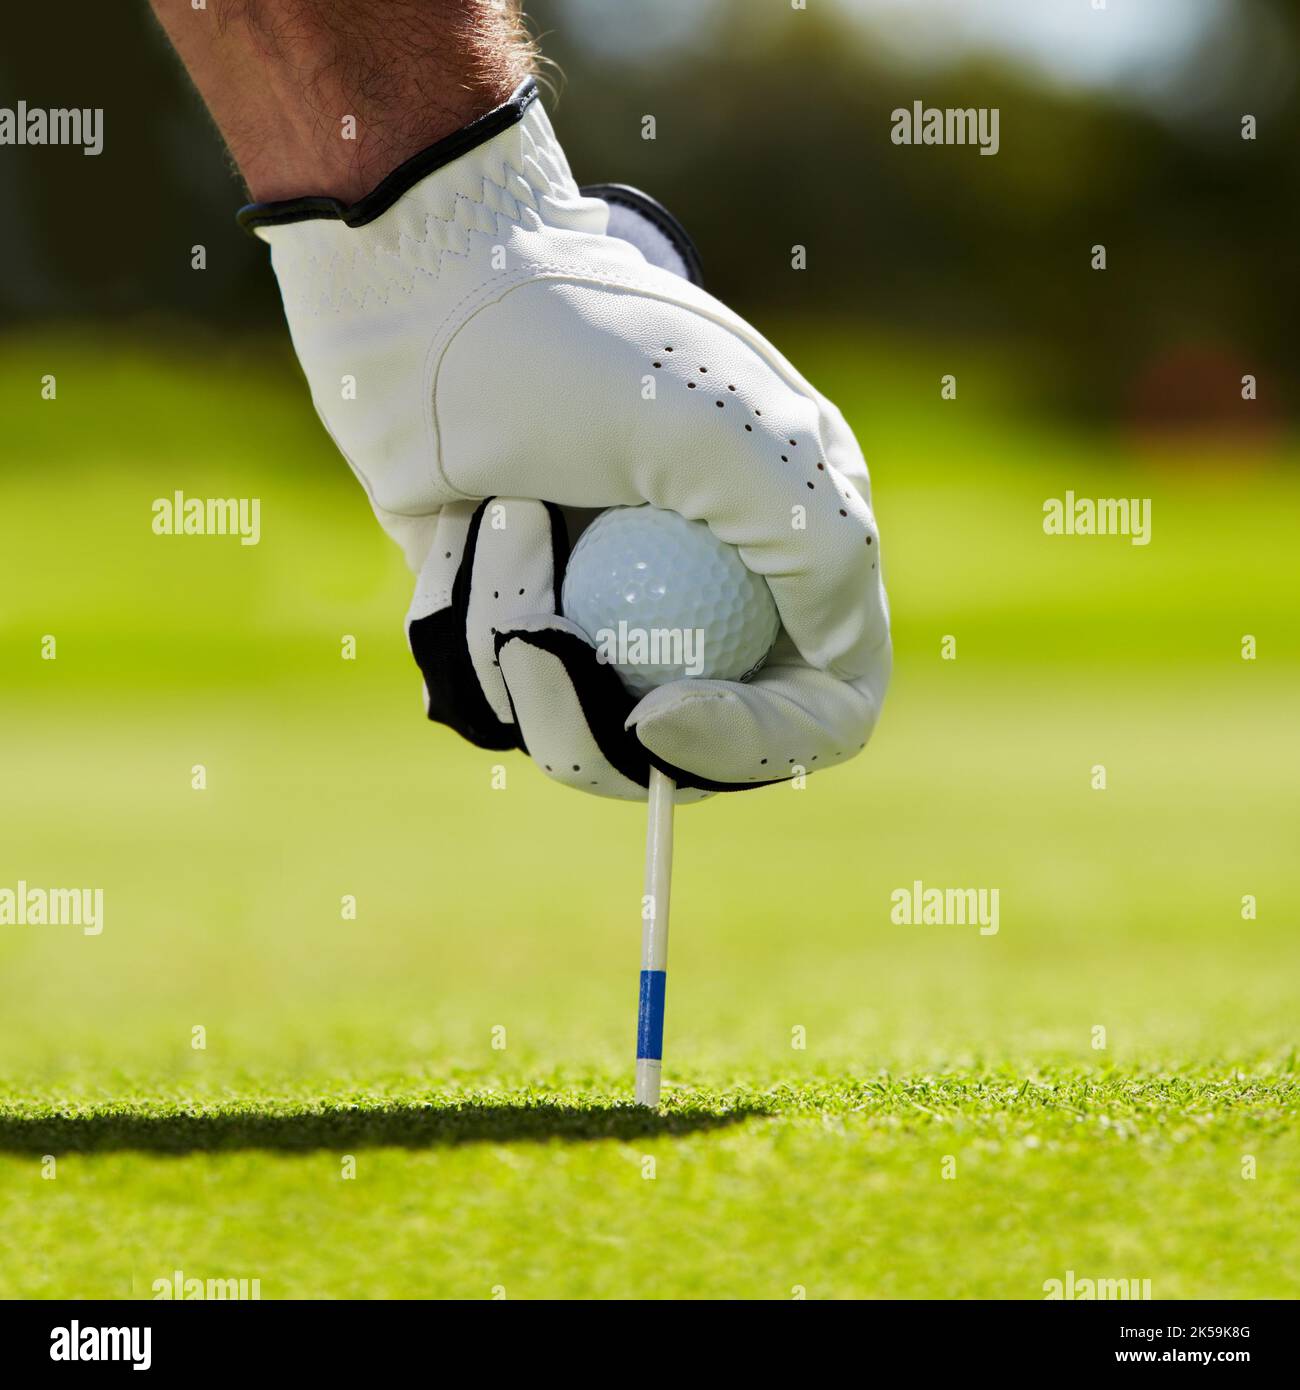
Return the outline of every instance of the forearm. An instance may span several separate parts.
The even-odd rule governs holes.
[[[206,9],[194,9],[190,0],[151,0],[153,8],[221,131],[253,197],[258,202],[316,194],[354,202],[405,159],[501,103],[531,68],[532,54],[520,24],[515,0],[210,0]]]

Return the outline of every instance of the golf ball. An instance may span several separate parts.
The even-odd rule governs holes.
[[[595,519],[580,537],[570,557],[562,588],[562,612],[588,635],[602,659],[615,667],[629,691],[641,696],[662,684],[690,677],[745,681],[762,666],[778,634],[780,620],[768,583],[745,566],[736,548],[716,538],[708,526],[672,511],[645,506],[610,508]]]

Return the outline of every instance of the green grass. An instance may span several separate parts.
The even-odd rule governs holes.
[[[952,1074],[789,1082],[764,1088],[682,1089],[658,1118],[609,1099],[624,1079],[606,1074],[505,1090],[433,1085],[418,1073],[382,1078],[353,1091],[324,1076],[202,1101],[149,1097],[123,1083],[121,1100],[78,1106],[10,1107],[0,1119],[0,1148],[14,1154],[61,1153],[58,1180],[33,1186],[11,1220],[47,1254],[11,1286],[25,1295],[144,1296],[176,1267],[190,1276],[260,1277],[263,1297],[415,1296],[473,1298],[689,1296],[726,1297],[1041,1297],[1044,1280],[1063,1276],[1152,1278],[1156,1297],[1221,1295],[1288,1296],[1299,1272],[1288,1220],[1297,1082],[1289,1072],[1242,1075],[1206,1067],[1178,1075],[1010,1067]],[[1245,1155],[1259,1165],[1255,1181],[1240,1177]],[[342,1178],[342,1155],[355,1157],[355,1178]]]
[[[424,723],[400,630],[410,582],[292,381],[248,371],[247,360],[94,354],[56,338],[0,350],[0,409],[11,432],[0,495],[10,532],[0,572],[0,880],[104,887],[106,930],[0,926],[0,1230],[0,1296],[146,1297],[160,1277],[260,1278],[263,1297],[774,1297],[1038,1297],[1051,1277],[1151,1278],[1156,1297],[1295,1296],[1296,1256],[1296,786],[1300,776],[1291,520],[1300,504],[1295,448],[1245,458],[1189,443],[1177,462],[1113,435],[1087,437],[1008,415],[1005,380],[943,408],[916,384],[935,375],[922,353],[793,351],[845,406],[873,461],[899,664],[878,738],[861,760],[808,782],[711,802],[679,815],[667,1036],[667,1107],[655,1118],[628,1107],[636,986],[642,813],[556,789],[520,758],[483,753]],[[1154,498],[1153,545],[1044,538],[1040,502],[1065,490]],[[172,490],[263,498],[262,545],[152,537],[149,500]],[[1000,931],[893,925],[889,893],[914,881],[999,888]],[[58,402],[37,399],[43,372],[59,374]],[[1257,635],[1260,660],[1240,661],[1241,634]],[[358,661],[338,659],[342,634],[357,636]],[[939,660],[943,635],[957,636],[958,660]]]

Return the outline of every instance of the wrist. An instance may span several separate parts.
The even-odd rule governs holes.
[[[471,91],[457,86],[452,78],[435,84],[441,88],[440,97],[402,105],[381,110],[364,102],[352,103],[363,109],[353,112],[342,92],[324,99],[325,108],[338,114],[316,116],[300,111],[277,127],[272,138],[230,144],[253,199],[261,203],[303,197],[328,197],[347,205],[361,199],[408,159],[478,119],[510,98],[513,87],[508,68],[502,70],[499,86],[495,81]]]
[[[421,4],[341,7],[336,0],[248,0],[238,6],[194,10],[189,0],[152,0],[155,11],[204,98],[254,199],[261,202],[313,196],[355,202],[407,159],[500,105],[532,70],[534,53],[520,22],[516,0],[421,0]]]

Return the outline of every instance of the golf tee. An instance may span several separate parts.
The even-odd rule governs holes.
[[[638,1013],[635,1103],[654,1109],[659,1103],[661,1079],[672,851],[674,781],[655,769],[650,770],[644,894],[642,902],[642,951]]]

